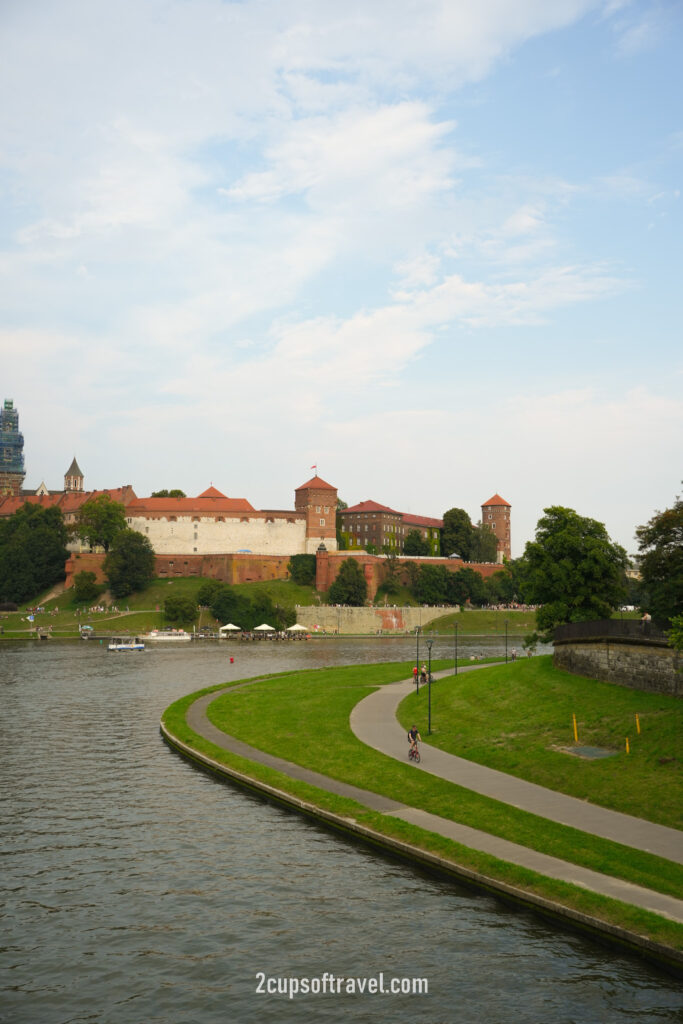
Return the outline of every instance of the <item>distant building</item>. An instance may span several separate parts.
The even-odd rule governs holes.
[[[511,560],[511,535],[510,531],[511,521],[511,505],[497,493],[481,506],[482,515],[481,522],[496,534],[498,559],[501,563],[504,559]]]
[[[5,399],[3,408],[0,412],[0,496],[16,495],[20,493],[25,476],[23,447],[24,439],[18,428],[18,411],[14,408],[13,401]]]
[[[340,511],[341,527],[346,536],[350,549],[365,549],[369,543],[381,552],[385,547],[398,554],[402,554],[406,536],[412,530],[417,530],[429,544],[431,554],[438,555],[440,544],[440,531],[443,526],[443,520],[402,513],[372,500],[367,500]]]

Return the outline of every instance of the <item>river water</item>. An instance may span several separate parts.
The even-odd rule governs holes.
[[[410,658],[415,650],[411,640],[340,640],[287,643],[209,643],[149,649],[142,653],[110,654],[97,643],[4,644],[0,647],[1,949],[0,1021],[10,1024],[226,1024],[230,1022],[412,1021],[547,1024],[680,1021],[683,1002],[680,986],[654,969],[507,908],[487,896],[443,882],[343,840],[285,810],[267,804],[190,766],[161,741],[157,723],[171,701],[202,686],[287,668]],[[256,991],[258,987],[321,985],[324,972],[367,986],[362,994],[341,992],[289,996]],[[427,996],[373,994],[367,988],[379,976],[404,986],[426,978]],[[492,642],[480,641],[475,649],[486,654]]]

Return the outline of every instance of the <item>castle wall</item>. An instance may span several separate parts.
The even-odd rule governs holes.
[[[320,593],[328,590],[338,575],[342,562],[350,556],[361,566],[368,585],[368,599],[373,600],[380,586],[387,576],[387,559],[383,556],[368,555],[366,552],[346,551],[318,551],[316,563],[316,588]],[[419,565],[424,564],[444,566],[451,572],[456,572],[465,567],[470,568],[487,578],[502,569],[499,563],[480,563],[466,562],[460,559],[411,556],[397,558],[398,565],[402,566],[409,562]]]
[[[267,513],[230,517],[224,517],[222,521],[213,516],[179,516],[171,522],[167,517],[155,518],[132,516],[128,518],[128,525],[147,537],[157,554],[179,554],[198,555],[235,553],[245,550],[255,554],[288,556],[308,552],[305,518],[291,513]]]
[[[613,638],[600,641],[582,642],[578,640],[555,642],[554,666],[575,674],[632,688],[675,696],[683,696],[683,676],[678,670],[681,655],[662,643],[623,641]]]

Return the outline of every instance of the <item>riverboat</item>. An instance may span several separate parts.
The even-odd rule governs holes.
[[[172,629],[155,629],[141,636],[141,639],[145,641],[183,642],[192,640],[192,634],[182,629]]]
[[[145,645],[141,637],[113,637],[108,644],[108,651],[145,650]]]

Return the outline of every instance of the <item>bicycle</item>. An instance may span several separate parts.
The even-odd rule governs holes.
[[[408,758],[416,763],[420,763],[421,757],[418,749],[416,745],[409,748]]]

